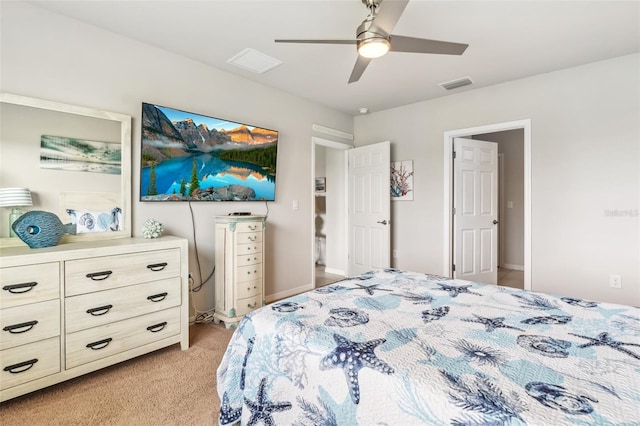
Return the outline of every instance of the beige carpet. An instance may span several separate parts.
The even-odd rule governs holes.
[[[199,324],[190,326],[190,349],[184,352],[176,345],[25,395],[0,404],[0,422],[1,426],[28,425],[216,425],[220,403],[216,390],[216,371],[232,333],[222,325]]]

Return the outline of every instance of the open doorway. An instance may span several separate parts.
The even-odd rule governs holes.
[[[487,136],[500,139],[509,136],[521,135],[522,157],[522,166],[519,172],[522,178],[522,202],[518,201],[522,206],[522,257],[512,264],[503,259],[503,265],[512,267],[511,271],[518,271],[516,275],[522,274],[523,288],[532,291],[531,276],[531,168],[531,121],[528,119],[511,122],[501,123],[445,132],[444,137],[444,232],[444,251],[443,256],[444,262],[443,269],[445,275],[455,277],[454,264],[455,255],[453,251],[454,243],[453,239],[454,233],[453,199],[454,193],[453,166],[453,138],[472,138],[487,140]],[[516,199],[509,200],[506,194],[501,200],[506,203],[511,200],[516,207]],[[504,231],[505,236],[509,237],[509,231]],[[509,135],[511,130],[517,131]],[[504,284],[506,276],[502,276]]]
[[[312,212],[313,249],[312,256],[313,261],[312,276],[314,288],[320,287],[343,279],[346,275],[346,219],[345,215],[346,191],[345,151],[354,147],[353,146],[320,138],[312,137],[312,144],[313,201]]]

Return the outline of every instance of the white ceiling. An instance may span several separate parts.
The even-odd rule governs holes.
[[[352,115],[357,115],[359,107],[368,107],[372,112],[543,73],[640,51],[640,1],[439,1],[411,0],[392,33],[400,35],[465,43],[470,46],[462,56],[436,55],[392,52],[372,62],[358,83],[346,84],[357,56],[353,45],[275,44],[273,39],[314,38],[343,39],[354,38],[356,28],[368,13],[361,0],[231,1],[212,0],[188,1],[95,1],[27,1],[38,6],[210,65],[221,70],[291,93]],[[226,61],[248,47],[280,60],[283,64],[263,74],[257,74],[229,65]],[[469,76],[476,84],[448,92],[437,84]]]

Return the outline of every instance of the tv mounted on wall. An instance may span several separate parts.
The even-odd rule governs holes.
[[[278,131],[267,129],[147,103],[142,103],[140,201],[275,201],[275,195]]]

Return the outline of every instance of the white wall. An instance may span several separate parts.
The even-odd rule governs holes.
[[[360,146],[384,140],[392,140],[392,159],[414,159],[414,202],[393,203],[393,247],[400,253],[394,265],[399,268],[443,274],[443,133],[447,131],[531,118],[532,129],[532,290],[598,300],[640,305],[640,104],[640,53],[625,56],[392,109],[354,118],[355,144]],[[610,273],[622,274],[622,289],[610,289],[608,283]]]
[[[43,10],[23,2],[2,2],[1,31],[1,91],[127,114],[133,116],[132,193],[133,234],[139,235],[142,224],[148,217],[163,222],[166,233],[190,239],[190,269],[197,275],[197,270],[189,207],[186,203],[153,204],[139,202],[140,122],[141,102],[148,102],[279,130],[276,201],[269,204],[266,251],[266,296],[291,293],[295,287],[311,286],[311,233],[309,229],[311,213],[310,171],[312,123],[352,133],[353,122],[350,116],[170,53]],[[200,261],[203,275],[208,275],[213,266],[214,235],[213,216],[239,210],[262,214],[267,211],[264,203],[193,203]],[[213,292],[209,285],[193,298],[200,310],[213,308]],[[299,200],[299,210],[292,210],[292,200]]]

